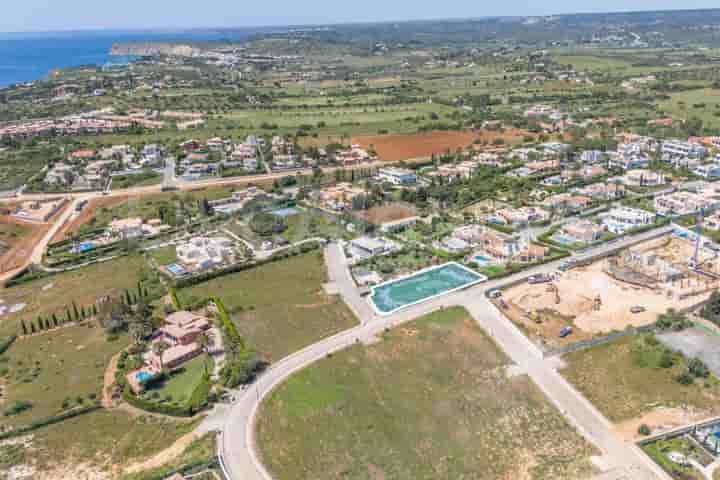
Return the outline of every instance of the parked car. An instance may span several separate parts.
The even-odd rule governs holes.
[[[573,331],[572,327],[570,326],[565,326],[560,330],[559,335],[560,338],[564,338],[571,334]]]
[[[630,312],[634,314],[642,313],[642,312],[646,311],[645,307],[639,306],[633,306],[632,308],[631,306]]]
[[[487,297],[493,299],[498,298],[502,296],[502,291],[498,289],[491,289],[486,293]]]
[[[553,280],[552,276],[547,274],[535,274],[528,277],[527,282],[530,284],[536,284],[549,282]]]

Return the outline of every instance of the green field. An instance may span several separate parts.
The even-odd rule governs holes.
[[[707,88],[674,93],[670,95],[670,100],[664,100],[658,103],[658,107],[668,114],[679,120],[681,119],[686,120],[693,118],[697,118],[703,121],[704,127],[720,128],[720,90]]]
[[[246,337],[250,345],[269,360],[274,361],[330,335],[352,327],[358,321],[339,298],[325,294],[321,286],[326,280],[326,272],[321,252],[313,252],[275,262],[235,274],[223,276],[195,286],[179,290],[178,297],[183,305],[217,294],[222,300],[241,334]]]
[[[384,334],[380,342],[371,346],[357,345],[328,357],[292,376],[271,394],[261,408],[258,424],[258,443],[265,463],[277,479],[414,479],[429,478],[538,479],[589,478],[593,473],[587,457],[595,453],[550,404],[536,386],[525,376],[506,377],[508,360],[463,309],[454,308],[432,314]]]
[[[664,348],[660,345],[656,345],[645,336],[627,337],[614,342],[571,353],[564,356],[567,367],[560,372],[610,420],[617,422],[639,417],[644,413],[658,407],[689,407],[712,414],[717,414],[720,397],[720,385],[714,377],[704,380],[696,380],[693,385],[683,386],[676,382],[675,377],[686,368],[686,360],[678,354],[674,354],[674,365],[669,368],[662,368],[658,365]]]
[[[92,405],[100,396],[103,383],[103,374],[112,356],[128,344],[127,337],[121,337],[109,343],[105,331],[94,322],[89,321],[87,325],[73,326],[17,340],[0,359],[0,370],[7,370],[4,376],[7,394],[1,407],[3,411],[20,400],[32,402],[31,408],[15,415],[4,415],[3,423],[14,426],[24,425],[33,421],[50,417],[60,412],[79,405]]]
[[[163,288],[141,255],[130,255],[113,260],[27,282],[14,287],[0,289],[0,297],[8,304],[26,303],[26,307],[20,312],[7,314],[0,319],[0,337],[19,332],[19,322],[22,318],[27,321],[35,321],[38,316],[48,317],[54,313],[62,317],[65,313],[65,308],[74,301],[79,306],[89,306],[105,295],[119,296],[126,289],[134,289],[139,280],[144,280],[152,295],[159,293]]]

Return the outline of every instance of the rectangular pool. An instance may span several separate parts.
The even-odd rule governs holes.
[[[408,276],[380,284],[372,288],[370,299],[372,305],[378,314],[387,315],[406,307],[417,304],[442,295],[485,281],[488,278],[455,262],[451,262],[441,265],[425,269]]]

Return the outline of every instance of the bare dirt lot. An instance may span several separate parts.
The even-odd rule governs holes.
[[[417,211],[413,206],[399,203],[393,203],[374,207],[373,207],[365,211],[360,212],[357,214],[367,221],[375,225],[406,219],[417,215]]]
[[[80,214],[61,228],[55,235],[51,241],[54,242],[58,242],[66,239],[79,230],[81,226],[93,218],[97,210],[102,207],[106,207],[111,208],[120,205],[126,201],[128,197],[122,196],[120,197],[108,197],[91,200],[85,207]]]
[[[50,227],[50,224],[36,224],[20,221],[10,216],[0,216],[0,230],[13,233],[11,234],[2,236],[0,248],[0,272],[5,272],[20,267],[26,262],[35,246],[43,237]]]
[[[395,161],[429,157],[433,154],[442,154],[449,150],[453,152],[459,148],[466,149],[477,141],[487,145],[492,145],[496,140],[501,139],[507,144],[518,144],[522,142],[524,135],[529,133],[523,130],[511,129],[495,130],[436,131],[423,133],[364,136],[352,137],[352,143],[360,145],[365,148],[372,146],[382,160]]]
[[[542,340],[552,344],[560,345],[614,330],[622,330],[629,326],[642,326],[654,322],[658,315],[672,308],[679,310],[695,304],[705,298],[707,294],[694,295],[683,298],[678,294],[688,294],[694,291],[705,291],[705,280],[697,277],[661,283],[651,287],[632,284],[612,278],[605,270],[609,261],[605,259],[584,267],[572,269],[561,275],[552,283],[553,287],[548,284],[522,284],[509,289],[503,295],[508,307],[505,311],[509,318]],[[683,240],[674,239],[660,248],[653,249],[652,253],[660,257],[679,249]],[[559,329],[568,324],[574,325],[576,331],[564,341],[558,340]],[[644,311],[632,313],[632,307],[642,307]]]

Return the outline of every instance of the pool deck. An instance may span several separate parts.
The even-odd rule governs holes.
[[[380,316],[387,316],[409,307],[455,292],[468,288],[483,282],[487,281],[487,277],[457,262],[447,262],[447,263],[426,268],[382,283],[371,287],[371,292],[366,299],[375,313]],[[423,274],[428,272],[445,268],[452,265],[460,268],[478,278],[454,288],[436,293],[436,294],[425,297],[413,302],[407,303],[388,311],[383,311],[379,309],[373,300],[376,290]]]

